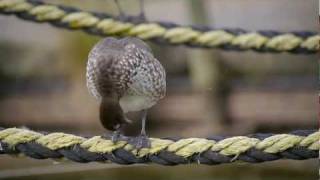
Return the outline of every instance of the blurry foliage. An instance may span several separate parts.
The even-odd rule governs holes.
[[[72,67],[71,66],[71,71],[75,73],[81,73],[79,72],[80,70],[82,74],[85,68],[88,56],[89,53],[92,47],[99,41],[101,37],[95,36],[89,36],[86,34],[82,32],[79,32],[75,33],[69,34],[69,36],[65,37],[64,43],[62,48],[64,52],[62,52],[63,56],[62,58],[66,60]]]
[[[48,92],[57,88],[62,90],[65,86],[65,72],[61,69],[63,69],[57,62],[60,60],[54,50],[50,50],[43,48],[35,46],[27,46],[8,42],[4,42],[0,44],[0,79],[1,83],[0,90],[0,96],[7,96],[10,94],[18,94],[31,92],[32,93]]]

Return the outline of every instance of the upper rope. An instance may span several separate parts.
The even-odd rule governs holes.
[[[88,33],[103,36],[135,36],[142,39],[158,43],[166,43],[175,45],[184,44],[191,47],[216,48],[227,50],[252,50],[260,52],[280,52],[303,53],[316,53],[320,48],[320,36],[318,33],[305,31],[301,32],[288,32],[288,33],[272,31],[261,31],[251,32],[240,29],[214,29],[207,27],[183,26],[168,22],[151,22],[143,21],[133,17],[129,16],[121,20],[108,14],[103,13],[89,12],[84,11],[71,7],[49,4],[44,2],[33,0],[0,0],[0,14],[13,14],[20,18],[31,21],[38,22],[47,22],[57,27],[71,29],[81,29]]]
[[[150,138],[151,146],[150,148],[135,149],[130,143],[130,136],[126,140],[122,140],[114,143],[109,139],[101,136],[85,137],[60,132],[52,133],[44,133],[36,132],[31,130],[15,128],[0,128],[0,154],[17,154],[21,153],[27,156],[38,159],[55,158],[60,158],[64,157],[70,160],[83,163],[92,161],[103,162],[111,162],[121,164],[146,163],[155,163],[165,165],[172,165],[194,163],[213,165],[238,161],[253,163],[276,160],[280,158],[301,160],[302,159],[317,158],[320,147],[319,143],[320,135],[320,131],[304,130],[296,131],[286,134],[255,134],[248,136],[243,136],[225,137],[219,136],[208,138],[196,138],[176,139],[168,138],[164,139],[154,138]]]

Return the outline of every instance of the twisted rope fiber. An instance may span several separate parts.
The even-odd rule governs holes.
[[[216,48],[227,50],[254,50],[260,52],[277,52],[306,53],[316,53],[320,48],[319,42],[320,36],[317,32],[300,32],[284,33],[273,31],[263,31],[251,32],[240,29],[214,29],[207,27],[183,26],[168,22],[149,22],[130,16],[123,18],[117,18],[105,13],[87,12],[72,7],[50,4],[34,0],[0,0],[0,14],[13,14],[20,18],[31,21],[38,22],[47,22],[57,27],[69,29],[81,29],[88,33],[103,36],[135,36],[144,40],[148,40],[159,43],[171,44],[175,45],[184,44],[193,47]]]
[[[291,159],[300,160],[318,157],[320,133],[319,131],[305,130],[294,131],[288,134],[255,134],[248,136],[222,137],[202,138],[168,139],[150,138],[151,144],[151,148],[143,148],[138,150],[128,142],[135,137],[128,137],[128,140],[122,140],[115,143],[101,136],[85,137],[60,132],[50,133],[41,133],[26,129],[12,128],[0,128],[0,154],[23,154],[32,158],[38,159],[55,158],[66,158],[72,161],[83,163],[94,161],[101,162],[111,162],[121,164],[146,163],[155,163],[165,165],[172,165],[192,163],[206,164],[211,165],[241,161],[255,163],[280,159]]]

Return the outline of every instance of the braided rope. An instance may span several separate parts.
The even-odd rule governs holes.
[[[303,130],[293,132],[289,134],[256,134],[249,136],[239,136],[224,138],[223,137],[203,138],[190,138],[173,140],[169,139],[150,138],[151,146],[150,148],[137,149],[129,143],[130,136],[127,141],[122,140],[115,143],[101,136],[83,137],[59,132],[53,133],[41,133],[26,129],[12,128],[2,128],[0,131],[0,154],[17,154],[21,153],[27,156],[38,159],[55,158],[60,158],[64,157],[70,160],[83,163],[92,161],[105,162],[110,162],[122,164],[145,163],[155,163],[165,165],[173,165],[191,163],[198,163],[211,165],[239,161],[243,161],[253,163],[276,160],[280,158],[301,160],[318,157],[320,133],[319,131]]]
[[[211,29],[207,27],[191,27],[183,26],[171,23],[159,22],[148,22],[129,16],[121,20],[110,15],[101,13],[87,12],[71,7],[54,5],[34,0],[0,0],[0,13],[5,14],[13,14],[20,18],[36,22],[47,22],[57,27],[72,29],[81,29],[91,34],[106,36],[135,36],[144,40],[148,40],[159,43],[167,43],[175,45],[184,44],[193,47],[218,48],[226,50],[254,50],[260,52],[280,52],[303,53],[316,53],[320,48],[320,34],[313,32],[301,32],[283,33],[272,31],[267,31],[249,32],[239,29]]]

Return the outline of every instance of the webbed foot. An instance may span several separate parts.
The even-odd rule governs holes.
[[[107,139],[109,139],[114,143],[118,142],[119,141],[126,141],[128,138],[126,136],[122,135],[120,131],[119,130],[115,130],[117,131],[113,131],[110,135],[109,133],[102,136],[103,137]]]
[[[150,148],[151,146],[151,142],[148,137],[147,135],[142,134],[132,139],[131,142],[128,142],[132,145],[137,149],[139,150],[143,148]]]

